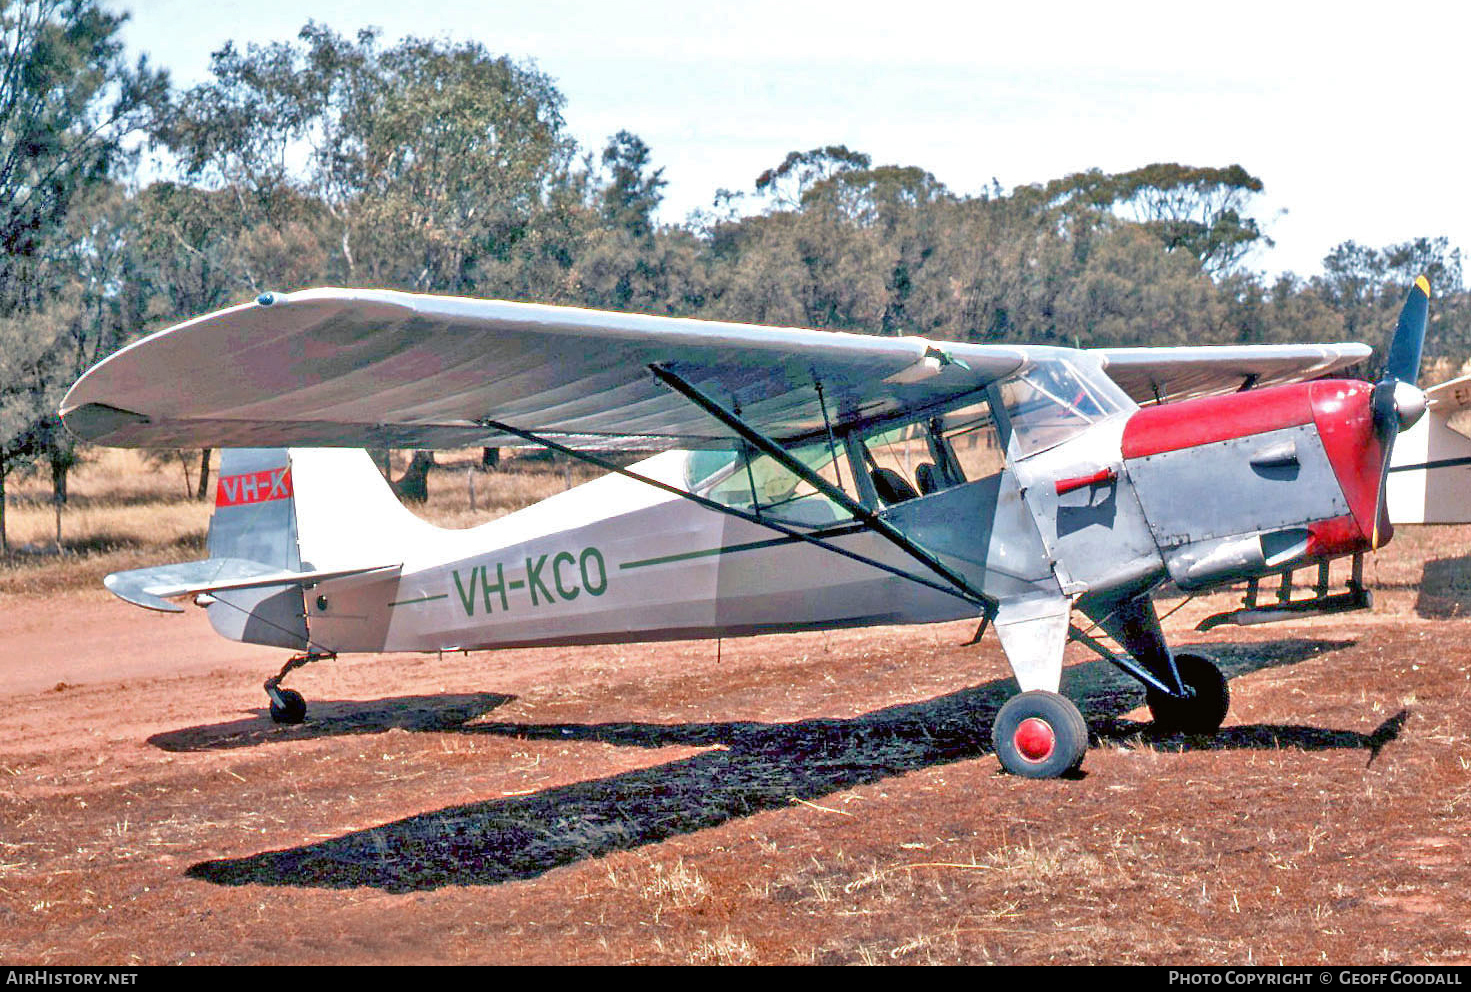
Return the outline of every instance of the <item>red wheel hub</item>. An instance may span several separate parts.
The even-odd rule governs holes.
[[[1028,761],[1039,762],[1046,760],[1054,751],[1056,744],[1055,732],[1046,721],[1038,717],[1030,717],[1020,722],[1013,736],[1013,742],[1020,755]]]

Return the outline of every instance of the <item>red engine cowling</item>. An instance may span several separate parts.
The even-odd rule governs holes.
[[[1356,380],[1320,380],[1141,408],[1129,421],[1122,436],[1122,453],[1162,547],[1220,540],[1223,536],[1261,531],[1307,533],[1303,557],[1325,559],[1372,548],[1383,452],[1373,425],[1372,384]],[[1320,452],[1290,451],[1293,462],[1303,453],[1302,471],[1270,485],[1250,476],[1253,467],[1272,457],[1260,449],[1273,438],[1297,438],[1289,444],[1321,445]],[[1270,505],[1263,509],[1240,505],[1240,519],[1232,522],[1238,504],[1218,497],[1239,487],[1244,501]],[[1392,533],[1385,519],[1376,528],[1381,545]],[[1191,501],[1192,506],[1165,506],[1166,499]]]

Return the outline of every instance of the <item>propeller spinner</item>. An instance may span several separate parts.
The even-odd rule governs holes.
[[[1426,396],[1417,386],[1422,350],[1427,323],[1430,286],[1427,278],[1422,274],[1413,285],[1402,308],[1382,377],[1374,387],[1372,405],[1374,428],[1383,454],[1371,545],[1376,549],[1382,545],[1381,534],[1386,515],[1387,480],[1394,442],[1398,434],[1412,426],[1426,410]]]

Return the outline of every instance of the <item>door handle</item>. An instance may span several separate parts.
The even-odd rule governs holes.
[[[1061,495],[1085,487],[1115,482],[1118,477],[1117,471],[1111,468],[1105,468],[1089,475],[1057,480],[1055,484],[1056,495]]]

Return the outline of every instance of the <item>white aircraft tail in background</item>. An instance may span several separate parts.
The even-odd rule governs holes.
[[[1399,438],[1394,448],[1387,488],[1387,506],[1392,524],[1450,524],[1471,522],[1471,437],[1449,426],[1451,418],[1471,406],[1471,376],[1464,376],[1425,390],[1427,414]]]

